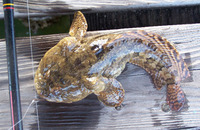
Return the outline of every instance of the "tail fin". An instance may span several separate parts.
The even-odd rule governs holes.
[[[183,107],[185,102],[185,98],[184,93],[180,86],[180,84],[169,84],[167,87],[167,101],[171,109],[171,110],[178,111]]]

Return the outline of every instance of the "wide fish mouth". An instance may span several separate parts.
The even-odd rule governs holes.
[[[50,86],[49,83],[45,82],[46,81],[38,77],[40,76],[37,76],[42,74],[37,74],[37,71],[35,77],[34,83],[35,81],[35,86],[37,94],[41,97],[47,100],[47,101],[61,103],[70,103],[79,101],[83,99],[93,92],[94,91],[92,91],[88,89],[83,85],[71,85],[63,87],[57,86]]]

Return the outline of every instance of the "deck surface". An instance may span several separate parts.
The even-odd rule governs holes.
[[[144,30],[157,33],[168,39],[170,41],[174,43],[187,64],[191,73],[191,77],[181,83],[182,87],[186,95],[188,101],[181,112],[162,112],[161,107],[165,101],[166,87],[160,91],[157,91],[154,87],[148,74],[142,69],[136,66],[129,64],[128,63],[123,73],[117,78],[122,84],[126,91],[125,100],[123,104],[123,107],[120,111],[110,107],[106,107],[98,101],[95,95],[91,95],[82,101],[70,104],[64,104],[50,103],[44,100],[40,100],[32,105],[28,111],[26,116],[23,121],[24,129],[36,130],[40,128],[41,130],[48,129],[55,129],[59,130],[66,129],[115,129],[164,129],[191,128],[200,127],[200,67],[200,24],[192,24],[188,25],[180,25],[139,28],[124,29],[93,32],[89,32],[88,35],[103,34],[117,32],[122,32],[141,29]],[[54,45],[61,39],[68,34],[55,34],[53,35],[35,36],[31,38],[32,43],[33,63],[31,56],[30,41],[30,37],[18,38],[16,39],[17,47],[18,63],[22,109],[22,113],[24,114],[32,100],[38,98],[35,92],[33,78],[34,74],[40,60],[46,51]],[[2,38],[0,41],[0,96],[1,94],[0,103],[0,129],[4,130],[10,128],[10,111],[7,72],[6,53],[5,42]]]
[[[42,16],[55,15],[68,14],[78,10],[84,10],[88,12],[101,11],[108,11],[126,9],[149,8],[160,7],[167,7],[184,6],[199,5],[200,1],[198,0],[147,0],[127,0],[123,1],[119,0],[101,0],[97,2],[98,1],[88,0],[75,0],[77,1],[71,0],[16,0],[14,1],[15,7],[15,17],[27,17],[27,4],[30,11],[30,16]],[[3,18],[3,9],[4,8],[0,8],[0,18]],[[2,7],[2,1],[0,1],[0,6]]]

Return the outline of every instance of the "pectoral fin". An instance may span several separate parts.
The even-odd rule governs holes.
[[[88,24],[87,26],[87,22],[83,14],[79,11],[78,11],[74,14],[74,18],[71,25],[69,32],[70,36],[77,37],[75,38],[79,41],[81,40],[83,36],[85,36],[87,30]]]
[[[120,82],[119,83],[116,79],[112,78],[109,78],[111,79],[104,78],[103,80],[105,84],[105,86],[104,90],[98,93],[94,93],[99,97],[97,98],[107,106],[117,107],[120,106],[124,99],[125,91],[122,86]]]

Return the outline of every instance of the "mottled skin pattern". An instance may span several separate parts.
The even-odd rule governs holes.
[[[81,12],[76,12],[73,22],[70,29],[70,36],[63,39],[56,45],[47,52],[41,60],[35,76],[35,84],[37,92],[41,97],[49,101],[56,102],[72,103],[83,99],[90,94],[93,93],[97,95],[99,100],[103,102],[106,105],[116,107],[120,106],[124,99],[125,92],[121,84],[115,79],[123,70],[128,62],[139,66],[146,70],[152,78],[154,85],[158,90],[167,85],[167,102],[172,110],[178,111],[183,107],[185,100],[184,93],[180,87],[180,81],[190,75],[185,63],[173,45],[159,35],[153,33],[149,33],[141,30],[137,31],[115,34],[98,35],[96,36],[84,37],[87,29],[87,23],[84,16]]]

